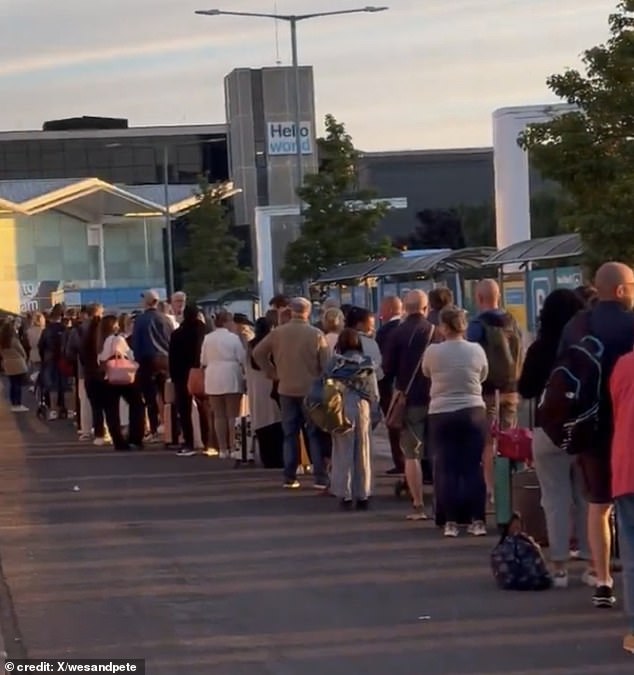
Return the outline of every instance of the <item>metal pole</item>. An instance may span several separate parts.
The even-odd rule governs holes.
[[[169,210],[169,147],[165,144],[163,153],[164,185],[164,196],[165,222],[167,246],[167,294],[169,299],[174,291],[173,260],[173,246],[172,235],[171,218]]]
[[[298,59],[297,34],[297,21],[296,17],[290,17],[292,57],[292,65],[295,83],[294,88],[294,107],[295,129],[296,152],[297,170],[297,188],[301,187],[303,183],[303,163],[301,141],[301,100],[300,77],[300,71]]]

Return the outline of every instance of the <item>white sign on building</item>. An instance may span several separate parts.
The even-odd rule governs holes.
[[[267,122],[267,134],[268,156],[275,156],[295,155],[297,151],[296,146],[296,125],[292,122]],[[303,155],[309,155],[313,153],[311,133],[311,123],[302,121],[300,129],[300,136],[301,150]]]

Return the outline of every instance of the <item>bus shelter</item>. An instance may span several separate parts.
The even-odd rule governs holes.
[[[582,242],[578,234],[571,233],[551,237],[532,239],[516,243],[493,254],[485,263],[489,266],[497,268],[503,292],[505,307],[515,315],[525,329],[532,333],[536,331],[539,315],[545,299],[550,292],[556,288],[576,288],[584,282],[579,260],[583,252]]]
[[[319,290],[320,295],[334,297],[344,304],[362,305],[376,312],[382,297],[390,295],[401,296],[409,290],[418,289],[427,291],[436,286],[448,286],[453,292],[457,303],[462,304],[465,298],[465,286],[466,280],[482,276],[482,264],[494,253],[495,249],[486,247],[480,248],[475,247],[458,250],[445,250],[434,252],[428,252],[419,256],[398,256],[380,261],[370,261],[341,265],[326,272],[314,284]]]

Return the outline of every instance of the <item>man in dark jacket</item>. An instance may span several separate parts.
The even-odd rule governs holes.
[[[421,459],[424,447],[427,412],[430,398],[430,382],[422,373],[421,364],[424,351],[429,343],[436,340],[436,333],[433,326],[426,318],[428,307],[427,294],[419,290],[413,290],[406,295],[404,303],[406,319],[392,331],[386,350],[383,365],[385,376],[394,380],[396,389],[406,394],[405,427],[401,433],[400,444],[405,457],[405,472],[407,483],[413,501],[413,512],[407,516],[409,520],[423,520],[427,518],[423,506],[423,489]]]
[[[381,352],[383,362],[385,361],[389,340],[394,331],[401,324],[403,307],[400,298],[393,296],[387,296],[382,301],[379,318],[383,324],[376,333],[376,341]],[[400,431],[393,429],[388,429],[388,435],[394,466],[387,471],[387,475],[400,475],[404,473],[405,465],[404,456],[400,446]],[[380,403],[383,414],[387,415],[394,391],[394,380],[385,376],[378,383],[380,398]]]
[[[63,323],[64,310],[62,305],[58,304],[52,308],[48,324],[42,332],[38,345],[42,367],[41,375],[44,394],[49,408],[49,420],[55,420],[59,417],[66,417],[65,392],[67,382],[61,371],[62,347],[66,328]],[[54,394],[54,401],[51,399]]]
[[[183,432],[184,445],[177,453],[182,456],[189,456],[195,454],[192,414],[193,398],[188,389],[188,382],[190,370],[200,368],[201,349],[206,333],[206,326],[199,318],[198,308],[194,305],[187,305],[184,310],[180,326],[172,333],[169,346],[169,374],[174,386],[176,405],[180,426]],[[199,413],[202,442],[209,455],[209,428],[206,401],[205,396],[196,396],[196,403]]]
[[[160,299],[156,291],[150,290],[143,294],[145,311],[136,318],[131,341],[133,353],[139,365],[137,376],[144,398],[150,426],[150,435],[149,442],[161,442],[158,402],[159,393],[163,397],[164,387],[168,373],[168,360],[169,344],[172,331],[172,327],[166,317],[157,310]]]

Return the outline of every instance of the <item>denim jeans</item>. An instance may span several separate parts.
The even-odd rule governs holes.
[[[302,427],[305,428],[308,441],[308,450],[313,468],[315,484],[326,485],[328,481],[325,471],[322,451],[318,431],[316,427],[305,417],[302,397],[296,397],[280,395],[280,402],[284,440],[284,477],[286,481],[292,481],[296,479],[298,465],[300,456],[299,437]]]
[[[634,632],[634,493],[616,499],[616,508],[620,555],[623,568],[623,592],[625,612],[629,622],[630,631]]]
[[[534,432],[533,449],[535,467],[541,490],[541,503],[545,514],[548,534],[550,559],[555,562],[565,562],[569,559],[571,533],[573,524],[581,559],[590,560],[587,538],[587,504],[583,495],[583,479],[575,457],[569,455],[553,444],[542,429],[536,428]]]
[[[62,411],[66,409],[65,400],[65,396],[66,388],[68,383],[65,377],[61,373],[56,363],[49,362],[42,365],[41,373],[44,396],[46,397],[48,406],[52,408],[51,396],[55,395],[55,406],[58,411]]]

